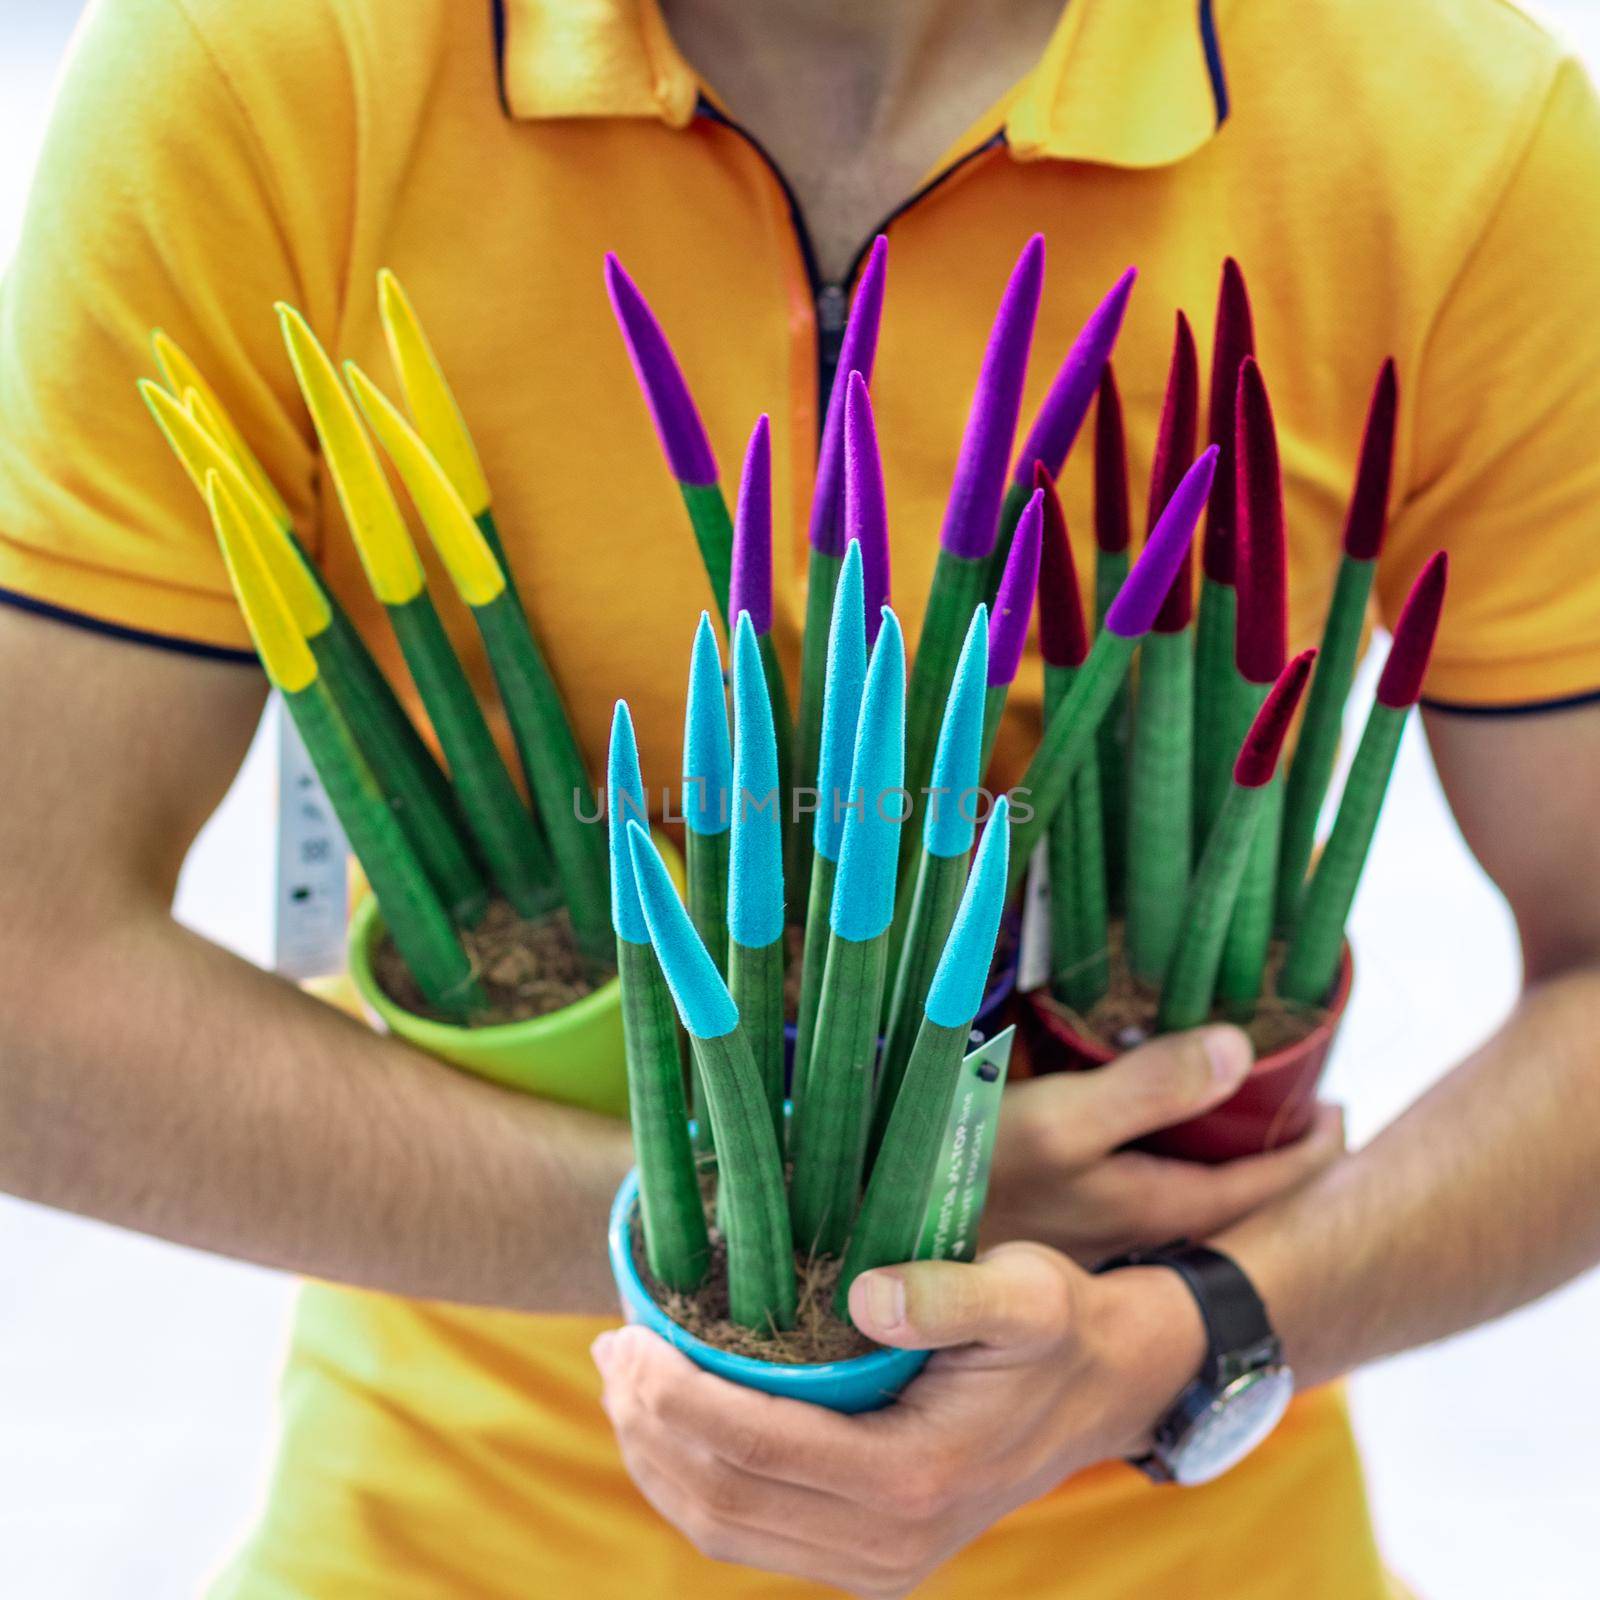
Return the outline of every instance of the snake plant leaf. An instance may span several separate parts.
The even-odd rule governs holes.
[[[1042,462],[1035,467],[1034,489],[1041,497],[1041,530],[1038,593],[1040,651],[1046,666],[1074,668],[1082,664],[1089,650],[1089,634],[1085,622],[1082,597],[1064,513],[1055,482]]]
[[[375,594],[387,606],[405,605],[424,591],[425,577],[402,515],[356,409],[340,381],[334,365],[299,312],[280,301],[277,311],[290,358],[323,448],[338,497]]]
[[[868,660],[862,604],[863,572],[860,542],[851,540],[841,566],[832,612],[816,786],[818,791],[812,838],[813,848],[805,924],[792,1093],[797,1107],[804,1101],[808,1066],[831,931],[830,924],[836,875]]]
[[[1084,324],[1056,374],[1026,438],[1015,467],[1014,482],[1025,489],[1032,484],[1034,463],[1042,462],[1053,479],[1058,477],[1111,357],[1137,276],[1137,268],[1130,267],[1121,275]]]
[[[1146,528],[1148,534],[1195,458],[1199,411],[1199,373],[1194,337],[1187,319],[1181,310],[1176,315],[1176,326],[1165,397],[1157,435],[1147,507]],[[1189,626],[1193,610],[1193,586],[1190,560],[1187,556],[1154,627],[1155,633],[1176,634]]]
[[[276,521],[285,526],[292,525],[292,516],[277,488],[246,440],[242,431],[203,374],[177,343],[161,329],[152,333],[152,343],[157,363],[171,393],[176,396],[185,396],[191,389],[201,396],[206,410],[220,428],[220,441]]]
[[[1044,492],[1035,488],[1020,519],[989,623],[987,684],[992,689],[1009,686],[1015,679],[1033,612],[1040,566]]]
[[[731,994],[672,887],[669,875],[646,830],[630,821],[628,835],[642,904],[655,950],[679,1015],[691,1038],[715,1127],[718,1170],[718,1213],[727,1241],[731,1319],[759,1331],[793,1324],[796,1287],[780,1151],[771,1124],[763,1088]]]
[[[1223,265],[1216,312],[1209,389],[1208,439],[1221,453],[1218,482],[1209,511],[1202,548],[1204,574],[1214,582],[1231,585],[1234,581],[1235,561],[1236,405],[1240,371],[1245,359],[1254,353],[1255,345],[1252,311],[1245,281],[1238,263],[1230,256]]]
[[[1193,1028],[1209,1018],[1241,882],[1247,869],[1267,798],[1273,788],[1282,743],[1310,671],[1314,651],[1308,651],[1291,661],[1264,700],[1245,737],[1232,768],[1228,792],[1203,851],[1185,901],[1179,936],[1161,989],[1157,1026],[1162,1032]]]
[[[478,519],[490,510],[491,492],[480,457],[456,397],[411,302],[395,274],[386,267],[378,273],[380,314],[389,351],[417,432],[444,471],[472,518]]]
[[[1395,362],[1385,361],[1372,393],[1342,535],[1342,552],[1300,733],[1288,775],[1277,886],[1277,923],[1280,931],[1291,932],[1297,920],[1313,850],[1317,823],[1335,764],[1344,710],[1358,662],[1378,557],[1385,531],[1393,463],[1398,396]]]
[[[613,254],[607,254],[605,268],[607,292],[662,449],[686,507],[712,592],[725,624],[730,623],[729,598],[732,538],[732,526],[719,481],[717,462],[682,370],[657,320],[639,290]]]
[[[847,543],[856,542],[861,550],[864,609],[868,648],[875,644],[884,608],[890,604],[890,569],[889,532],[883,469],[869,393],[864,379],[853,373],[847,387],[844,436],[844,525]]]
[[[851,377],[858,376],[863,385],[870,385],[874,368],[886,285],[887,239],[880,234],[871,247],[859,279],[844,332],[835,380],[828,400],[807,535],[812,549],[842,560],[848,540],[844,521],[846,404]]]
[[[703,1281],[709,1262],[709,1241],[690,1141],[679,1039],[672,1000],[653,947],[638,890],[626,828],[631,821],[647,827],[646,800],[631,715],[625,700],[615,706],[607,768],[607,808],[613,920],[616,933],[631,1124],[639,1172],[640,1206],[647,1257],[653,1275],[669,1288],[690,1292]]]
[[[1007,799],[1000,797],[964,890],[930,987],[917,1038],[903,1077],[893,1087],[894,1097],[858,1216],[850,1233],[835,1303],[836,1314],[847,1315],[849,1285],[863,1270],[909,1259],[913,1255],[972,1023],[980,1005],[992,960],[1006,891],[1008,826]]]
[[[969,560],[987,559],[994,546],[1002,496],[1013,443],[1044,274],[1044,236],[1035,234],[1024,248],[1009,279],[992,328],[960,448],[954,479],[941,530],[941,547],[951,554]]]
[[[681,483],[702,486],[717,482],[718,470],[709,439],[679,363],[653,311],[614,253],[605,257],[605,276],[608,295],[635,373],[672,475]]]
[[[207,473],[206,495],[228,570],[262,663],[299,730],[332,805],[375,894],[395,946],[429,1004],[452,1020],[464,1021],[487,1002],[449,916],[320,675],[313,652],[296,627],[294,618],[257,546],[249,521],[215,469]]]

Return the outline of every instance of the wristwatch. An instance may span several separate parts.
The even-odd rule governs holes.
[[[1099,1265],[1097,1273],[1129,1267],[1161,1266],[1177,1272],[1195,1297],[1205,1326],[1209,1350],[1202,1371],[1155,1426],[1153,1450],[1131,1462],[1155,1482],[1194,1485],[1210,1482],[1232,1468],[1267,1438],[1284,1414],[1295,1385],[1262,1301],[1244,1271],[1227,1255],[1206,1246],[1179,1241],[1156,1249],[1132,1251]]]

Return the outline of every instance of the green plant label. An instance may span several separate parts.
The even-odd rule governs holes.
[[[969,1261],[976,1255],[978,1226],[985,1206],[1002,1096],[1015,1034],[1014,1026],[1007,1028],[964,1058],[941,1145],[914,1258]]]

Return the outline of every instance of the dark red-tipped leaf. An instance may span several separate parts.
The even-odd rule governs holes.
[[[1276,769],[1286,732],[1298,706],[1317,652],[1312,648],[1295,657],[1281,672],[1256,716],[1244,740],[1234,766],[1233,782],[1240,787],[1259,788],[1270,781]]]
[[[1239,673],[1255,684],[1271,684],[1282,672],[1287,652],[1286,563],[1282,487],[1275,424],[1259,364],[1250,356],[1241,366],[1238,386],[1235,484],[1237,517],[1235,582],[1238,598],[1235,658]]]
[[[1038,595],[1040,650],[1046,664],[1057,667],[1077,667],[1086,659],[1090,643],[1083,610],[1082,599],[1065,519],[1056,485],[1043,462],[1034,463],[1033,487],[1042,493],[1041,561]]]
[[[1183,311],[1178,311],[1165,399],[1157,436],[1147,507],[1146,532],[1147,537],[1194,459],[1197,442],[1199,399],[1198,360],[1192,331]],[[1192,559],[1188,553],[1157,618],[1154,632],[1179,633],[1190,624],[1193,611]]]
[[[1415,581],[1403,605],[1376,692],[1379,704],[1400,710],[1415,703],[1419,697],[1436,634],[1448,579],[1448,555],[1441,550],[1431,557]]]
[[[1398,392],[1395,362],[1390,357],[1383,365],[1371,397],[1351,499],[1347,511],[1342,540],[1345,554],[1353,559],[1370,560],[1377,558],[1385,532],[1394,454]]]
[[[1208,440],[1221,450],[1216,488],[1209,507],[1202,554],[1204,573],[1214,581],[1231,584],[1234,579],[1235,476],[1233,459],[1235,436],[1235,402],[1239,368],[1246,357],[1254,352],[1253,318],[1244,278],[1237,262],[1231,256],[1224,261],[1217,305],[1209,390]]]
[[[1102,372],[1097,397],[1094,443],[1094,529],[1098,548],[1113,553],[1127,551],[1130,541],[1130,521],[1126,446],[1121,401],[1112,366],[1108,361]]]

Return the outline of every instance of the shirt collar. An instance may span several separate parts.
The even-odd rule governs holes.
[[[1156,167],[1179,161],[1205,144],[1228,115],[1228,97],[1214,13],[1219,0],[1070,0],[1042,58],[1004,104],[1004,133],[1014,155],[1023,160],[1054,158],[1134,168]],[[670,38],[655,0],[495,0],[504,99],[511,116],[526,120],[602,117],[647,118],[682,128],[693,118],[702,86]]]

